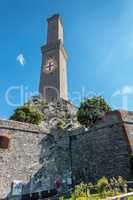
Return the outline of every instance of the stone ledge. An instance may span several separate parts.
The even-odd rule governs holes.
[[[0,129],[6,129],[15,130],[27,132],[38,133],[44,133],[44,129],[43,129],[38,126],[33,124],[25,123],[20,122],[11,120],[0,120]]]

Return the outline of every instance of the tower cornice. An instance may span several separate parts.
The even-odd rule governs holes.
[[[41,49],[42,53],[44,53],[52,50],[53,48],[54,50],[57,49],[61,50],[66,60],[68,57],[68,55],[66,49],[65,50],[64,46],[60,40],[56,43],[50,43],[42,46]]]
[[[58,20],[59,19],[62,25],[62,27],[63,25],[64,27],[63,22],[59,14],[60,13],[58,13],[53,15],[47,19],[48,22],[54,20]]]

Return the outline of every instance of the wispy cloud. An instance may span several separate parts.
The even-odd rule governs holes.
[[[17,61],[23,66],[25,65],[26,61],[24,56],[21,52],[17,57]]]
[[[115,91],[112,96],[113,97],[121,95],[124,95],[133,94],[133,86],[130,86],[126,85],[124,86],[119,90]]]

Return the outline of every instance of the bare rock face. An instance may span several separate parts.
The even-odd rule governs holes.
[[[77,120],[77,107],[69,101],[67,101],[63,99],[59,99],[58,101],[54,102],[49,102],[51,103],[46,102],[43,98],[39,97],[33,97],[32,100],[33,104],[35,104],[40,111],[44,113],[45,118],[43,122],[41,123],[41,127],[43,127],[48,131],[52,128],[61,128],[65,129],[70,130],[80,127],[80,125],[78,121]]]

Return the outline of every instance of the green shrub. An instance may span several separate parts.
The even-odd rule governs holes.
[[[121,193],[125,192],[125,190],[127,187],[127,182],[123,177],[119,176],[118,177],[114,177],[110,179],[109,184],[109,190],[110,190],[114,193],[112,194],[118,195],[116,194]]]
[[[75,186],[75,190],[74,193],[76,197],[86,197],[87,195],[87,184],[83,183],[79,183],[81,184]]]
[[[65,122],[62,120],[60,120],[57,124],[57,128],[62,129],[64,130],[65,128]]]
[[[105,177],[103,177],[97,181],[96,185],[94,185],[90,183],[86,184],[87,183],[81,183],[75,186],[72,191],[71,196],[68,200],[86,200],[93,199],[95,200],[104,199],[108,197],[111,197],[119,195],[123,193],[124,192],[123,188],[125,185],[127,181],[125,180],[120,176],[118,177],[113,177],[112,179],[108,179]],[[66,199],[65,196],[64,199]]]
[[[96,186],[98,190],[100,193],[104,192],[109,184],[109,182],[107,178],[106,177],[102,177],[102,178],[98,180]]]
[[[99,97],[95,97],[89,98],[87,99],[82,102],[81,103],[78,111],[77,116],[79,122],[86,127],[88,127],[94,125],[97,120],[102,118],[105,113],[112,110],[111,109],[109,106],[101,96],[97,96]]]
[[[16,109],[14,113],[10,118],[10,120],[13,120],[17,121],[30,123],[39,125],[42,122],[44,118],[44,114],[38,110],[36,106],[30,103],[28,103],[23,106]]]

